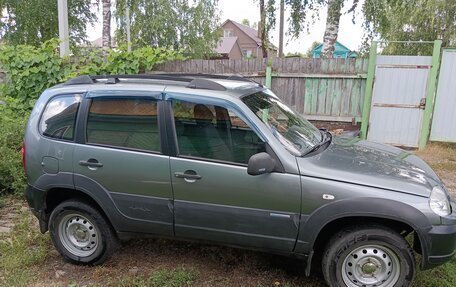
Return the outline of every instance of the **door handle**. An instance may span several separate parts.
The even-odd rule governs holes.
[[[182,178],[192,180],[199,180],[203,178],[199,175],[195,173],[197,172],[190,173],[187,171],[185,172],[175,172],[174,175],[177,178]]]
[[[90,159],[87,161],[79,161],[79,165],[83,166],[92,167],[97,167],[95,168],[103,167],[103,164],[99,162],[95,159]]]

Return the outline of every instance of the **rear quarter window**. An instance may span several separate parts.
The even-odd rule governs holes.
[[[56,96],[49,101],[42,115],[39,126],[40,132],[45,136],[57,139],[68,140],[74,140],[74,134],[76,118],[82,97],[82,95],[63,95],[61,96]]]

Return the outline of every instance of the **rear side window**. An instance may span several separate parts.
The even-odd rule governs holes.
[[[152,99],[143,99],[135,98],[131,99],[121,98],[94,98],[90,107],[87,124],[87,143],[149,151],[160,151],[160,138],[158,126],[158,122],[157,101]]]
[[[41,118],[40,125],[40,130],[43,135],[46,136],[57,139],[70,140],[74,140],[74,134],[76,118],[79,107],[82,97],[81,95],[64,95],[55,97],[49,101]]]

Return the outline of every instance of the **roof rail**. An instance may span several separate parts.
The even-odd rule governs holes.
[[[246,78],[240,75],[218,75],[198,73],[197,74],[187,73],[160,73],[158,74],[147,74],[125,75],[100,75],[94,76],[84,75],[78,76],[65,82],[64,85],[72,85],[93,84],[101,80],[106,80],[106,84],[115,84],[121,81],[119,79],[148,79],[155,80],[176,81],[188,83],[187,88],[200,89],[216,90],[223,91],[227,88],[220,84],[210,80],[210,79],[233,80],[255,83],[261,86],[261,84]]]
[[[205,89],[210,90],[225,91],[226,89],[226,87],[218,83],[207,79],[201,78],[197,78],[193,80],[187,85],[187,88],[198,89]]]
[[[138,79],[167,80],[172,81],[191,82],[194,78],[175,77],[166,75],[141,74],[139,75],[102,75],[92,76],[86,75],[78,76],[69,80],[64,83],[64,85],[74,85],[89,84],[93,84],[97,82],[97,80],[107,80],[107,83],[110,84],[118,83],[122,79]]]
[[[88,75],[81,75],[66,81],[64,84],[65,85],[72,85],[89,84],[93,84],[94,82],[90,76]]]

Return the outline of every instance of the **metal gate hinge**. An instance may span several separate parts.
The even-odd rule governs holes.
[[[425,109],[426,103],[426,98],[422,98],[420,101],[419,108],[421,109]]]

